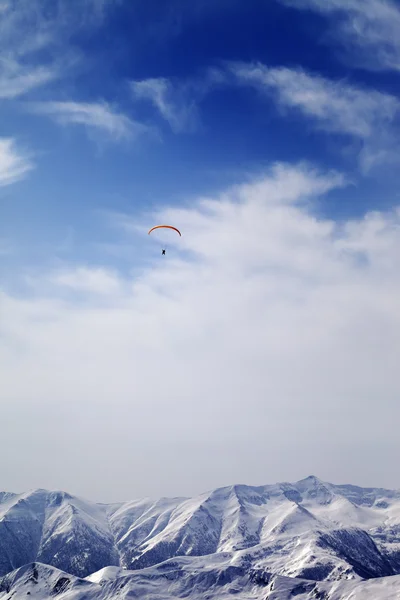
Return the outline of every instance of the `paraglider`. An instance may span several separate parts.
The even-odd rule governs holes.
[[[157,225],[153,227],[148,231],[148,234],[151,234],[154,230],[162,228],[170,229],[176,231],[179,235],[180,236],[182,235],[180,231],[176,227],[169,225]],[[166,253],[166,249],[163,248],[162,251],[162,255],[165,255]]]
[[[181,236],[181,233],[176,227],[168,225],[158,225],[153,227],[148,231],[148,235],[149,234],[153,231],[160,228],[166,228],[174,230]]]

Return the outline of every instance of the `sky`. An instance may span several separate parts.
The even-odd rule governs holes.
[[[234,483],[256,485],[300,479],[312,474],[328,482],[400,488],[399,457],[400,383],[397,360],[400,355],[400,194],[397,182],[400,163],[400,3],[389,0],[93,0],[0,0],[0,394],[1,406],[0,469],[2,490],[20,492],[38,488],[64,490],[102,503],[146,497],[192,495]],[[182,236],[171,230],[147,231],[161,222],[178,227]]]

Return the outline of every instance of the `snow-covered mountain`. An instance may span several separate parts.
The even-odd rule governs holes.
[[[25,600],[28,596],[33,600],[48,600],[52,598],[59,600],[126,600],[134,598],[142,598],[148,600],[175,600],[182,598],[190,600],[273,600],[398,600],[400,596],[400,576],[387,577],[363,581],[355,580],[351,581],[323,582],[269,575],[261,575],[230,564],[229,558],[221,554],[214,561],[207,557],[180,557],[155,566],[138,571],[129,571],[116,567],[105,568],[85,579],[76,577],[50,566],[39,563],[31,563],[12,572],[0,579],[0,600]]]
[[[128,578],[131,585],[139,586],[140,578],[149,576],[155,587],[161,570],[166,569],[162,577],[184,587],[189,573],[198,569],[200,579],[204,577],[212,588],[215,577],[232,577],[236,587],[242,585],[250,590],[247,597],[254,599],[253,588],[261,586],[265,590],[271,575],[281,577],[279,585],[289,585],[283,577],[308,579],[320,582],[335,582],[353,578],[352,585],[361,585],[361,579],[381,578],[400,574],[400,492],[380,489],[367,489],[346,485],[340,486],[322,482],[313,476],[293,484],[287,483],[254,487],[240,485],[218,489],[194,498],[143,500],[108,505],[91,503],[64,493],[39,490],[20,495],[0,493],[0,574],[19,578],[17,569],[31,563],[42,563],[43,579],[51,582],[58,577],[50,566],[65,572],[75,586],[101,585],[90,575],[104,568],[113,580]]]

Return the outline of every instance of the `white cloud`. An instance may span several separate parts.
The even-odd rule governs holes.
[[[45,84],[52,80],[56,77],[56,71],[47,67],[38,67],[24,68],[14,62],[11,65],[10,62],[0,60],[0,98],[15,98],[27,93],[35,88]]]
[[[131,82],[131,88],[134,98],[149,100],[160,113],[163,118],[168,122],[172,130],[177,133],[188,131],[192,131],[196,128],[198,116],[196,103],[198,100],[198,94],[194,95],[190,85],[181,84],[176,86],[167,78],[152,78],[144,80]]]
[[[400,39],[398,34],[400,27],[400,9],[397,3],[388,0],[279,0],[283,3],[297,9],[309,9],[335,18],[332,27],[332,37],[344,46],[350,60],[357,60],[364,68],[373,70],[386,69],[400,70]]]
[[[99,268],[77,267],[79,268],[56,272],[48,278],[50,283],[54,285],[68,288],[75,291],[93,293],[103,295],[118,294],[122,288],[120,280],[116,274],[104,268]]]
[[[301,69],[292,69],[284,67],[276,68],[270,68],[261,64],[237,64],[232,67],[237,78],[267,93],[276,92],[278,103],[283,106],[297,109],[307,116],[312,117],[319,126],[329,131],[343,132],[363,138],[368,138],[373,133],[377,126],[384,125],[392,122],[399,111],[400,103],[396,97],[373,90],[362,90],[343,81],[333,81],[318,75],[308,73]]]
[[[392,159],[397,147],[396,137],[393,133],[395,120],[399,113],[400,102],[393,96],[372,90],[358,88],[344,81],[333,81],[300,69],[292,69],[284,67],[270,68],[261,64],[234,63],[230,68],[239,81],[252,86],[274,98],[279,106],[284,109],[288,108],[296,110],[313,121],[317,127],[326,131],[347,134],[363,140],[364,144],[360,157],[363,168],[367,170],[379,162],[384,162]]]
[[[395,486],[400,446],[397,426],[399,420],[400,282],[400,212],[376,213],[339,225],[312,212],[317,197],[346,184],[338,173],[320,174],[306,166],[292,167],[279,165],[254,181],[229,189],[217,197],[202,198],[183,207],[171,207],[154,215],[154,221],[170,222],[181,229],[183,237],[171,236],[167,256],[159,256],[159,238],[148,236],[144,226],[142,250],[154,262],[135,278],[120,274],[125,285],[108,285],[108,300],[91,295],[84,305],[64,300],[64,284],[80,285],[83,270],[79,267],[66,278],[64,268],[59,277],[61,301],[40,293],[21,299],[4,292],[1,298],[0,373],[4,427],[0,447],[7,455],[7,469],[3,468],[3,487],[23,489],[40,480],[42,486],[66,488],[100,498],[133,496],[190,493],[237,481],[252,483],[295,479],[311,471],[327,479]],[[34,430],[28,457],[24,451],[24,470],[14,468],[20,458],[14,441]],[[99,271],[94,271],[92,281],[98,282]],[[100,468],[108,478],[97,477]],[[91,280],[86,269],[83,280]]]
[[[29,158],[18,150],[15,140],[11,138],[0,138],[0,186],[6,186],[24,178],[33,167],[33,164]]]
[[[107,102],[97,103],[81,103],[80,102],[49,102],[35,103],[30,105],[30,109],[34,112],[46,115],[53,118],[58,122],[64,125],[75,124],[82,125],[90,129],[101,130],[115,140],[128,139],[149,131],[148,127],[131,119],[125,115],[116,111]]]

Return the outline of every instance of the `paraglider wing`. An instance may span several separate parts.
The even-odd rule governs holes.
[[[174,230],[181,236],[181,232],[175,227],[168,225],[158,225],[156,226],[155,226],[148,231],[148,235],[149,234],[156,229],[162,228],[166,228]]]

